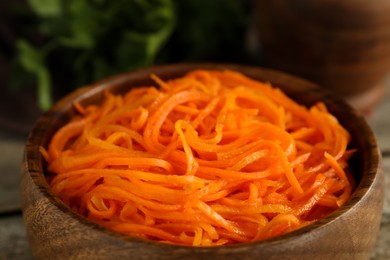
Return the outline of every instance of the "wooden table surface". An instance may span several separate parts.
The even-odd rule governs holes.
[[[0,129],[0,228],[0,259],[32,259],[31,253],[25,231],[20,208],[19,195],[19,188],[20,166],[26,136],[13,134],[4,129]],[[387,93],[383,100],[367,118],[367,120],[376,134],[378,142],[382,152],[383,158],[383,167],[386,178],[386,190],[384,207],[380,232],[378,236],[376,245],[371,259],[390,259],[390,79],[387,85]]]

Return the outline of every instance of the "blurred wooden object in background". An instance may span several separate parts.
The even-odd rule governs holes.
[[[384,82],[390,71],[390,0],[369,1],[365,0],[319,0],[315,1],[305,0],[272,0],[259,0],[256,7],[257,29],[260,40],[262,55],[266,66],[297,75],[306,78],[334,91],[343,96],[355,107],[364,112],[373,108],[384,96],[385,88]]]

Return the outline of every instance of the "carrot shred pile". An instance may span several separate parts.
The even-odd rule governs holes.
[[[106,91],[104,104],[84,107],[76,103],[77,116],[55,133],[47,149],[41,147],[41,152],[48,164],[49,180],[52,191],[73,210],[110,229],[132,236],[168,243],[197,246],[216,246],[261,240],[278,236],[305,226],[326,216],[340,207],[350,198],[354,183],[348,169],[348,161],[354,151],[347,147],[350,141],[350,135],[327,110],[323,103],[318,103],[309,108],[299,105],[280,90],[266,83],[256,81],[234,71],[194,70],[182,77],[166,81],[152,75],[159,88],[152,86],[137,87],[122,95],[115,95]]]

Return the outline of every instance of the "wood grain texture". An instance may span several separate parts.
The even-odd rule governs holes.
[[[31,133],[26,144],[22,174],[21,190],[23,214],[33,255],[37,259],[118,259],[122,257],[134,259],[310,259],[369,259],[378,232],[382,209],[384,193],[383,173],[380,169],[380,156],[374,135],[362,116],[342,100],[334,96],[325,89],[319,88],[313,83],[271,70],[236,65],[218,64],[180,64],[150,68],[117,76],[90,86],[83,88],[59,101],[54,107],[40,118]],[[283,236],[264,241],[237,245],[210,248],[204,247],[190,247],[164,244],[128,237],[101,227],[70,211],[67,206],[55,198],[49,189],[45,177],[45,165],[38,149],[41,145],[46,146],[53,133],[73,115],[72,102],[76,100],[84,104],[96,103],[102,100],[102,90],[107,88],[118,93],[123,92],[134,86],[152,83],[149,78],[151,71],[164,79],[181,76],[186,72],[195,68],[214,69],[233,69],[242,72],[248,76],[258,80],[268,81],[284,90],[288,95],[302,104],[310,105],[318,101],[324,101],[331,112],[336,115],[352,136],[353,140],[352,146],[359,149],[352,162],[354,175],[358,185],[349,202],[336,212],[314,224]]]
[[[0,217],[0,259],[12,259],[33,260],[30,249],[27,239],[23,221],[22,216],[18,214],[19,215],[4,215]]]
[[[344,96],[356,99],[363,97],[374,88],[379,89],[377,93],[384,90],[384,81],[390,70],[390,0],[369,1],[361,0],[347,0],[343,1],[331,0],[319,0],[315,1],[301,0],[290,1],[286,0],[259,0],[256,10],[258,21],[257,26],[263,54],[267,66],[309,79]],[[357,107],[374,105],[384,96],[379,94],[369,99],[361,99]]]

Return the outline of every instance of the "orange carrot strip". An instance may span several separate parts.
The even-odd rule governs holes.
[[[357,150],[349,148],[351,136],[321,102],[307,108],[295,102],[279,89],[265,83],[251,79],[236,71],[204,70],[200,69],[189,72],[180,78],[163,80],[152,73],[151,78],[159,86],[142,86],[131,89],[122,95],[113,94],[105,90],[103,103],[84,106],[76,102],[73,106],[77,115],[55,133],[47,146],[38,148],[47,164],[48,180],[53,193],[74,211],[103,226],[128,235],[165,243],[192,246],[215,246],[249,242],[278,236],[303,227],[331,213],[346,203],[351,196],[355,184],[347,162]]]
[[[80,120],[76,120],[69,123],[64,126],[59,130],[56,132],[51,141],[49,145],[48,151],[49,157],[53,160],[57,159],[60,155],[60,153],[64,150],[65,146],[69,141],[72,137],[79,135],[83,130],[83,128],[85,125],[86,121],[82,119]]]

